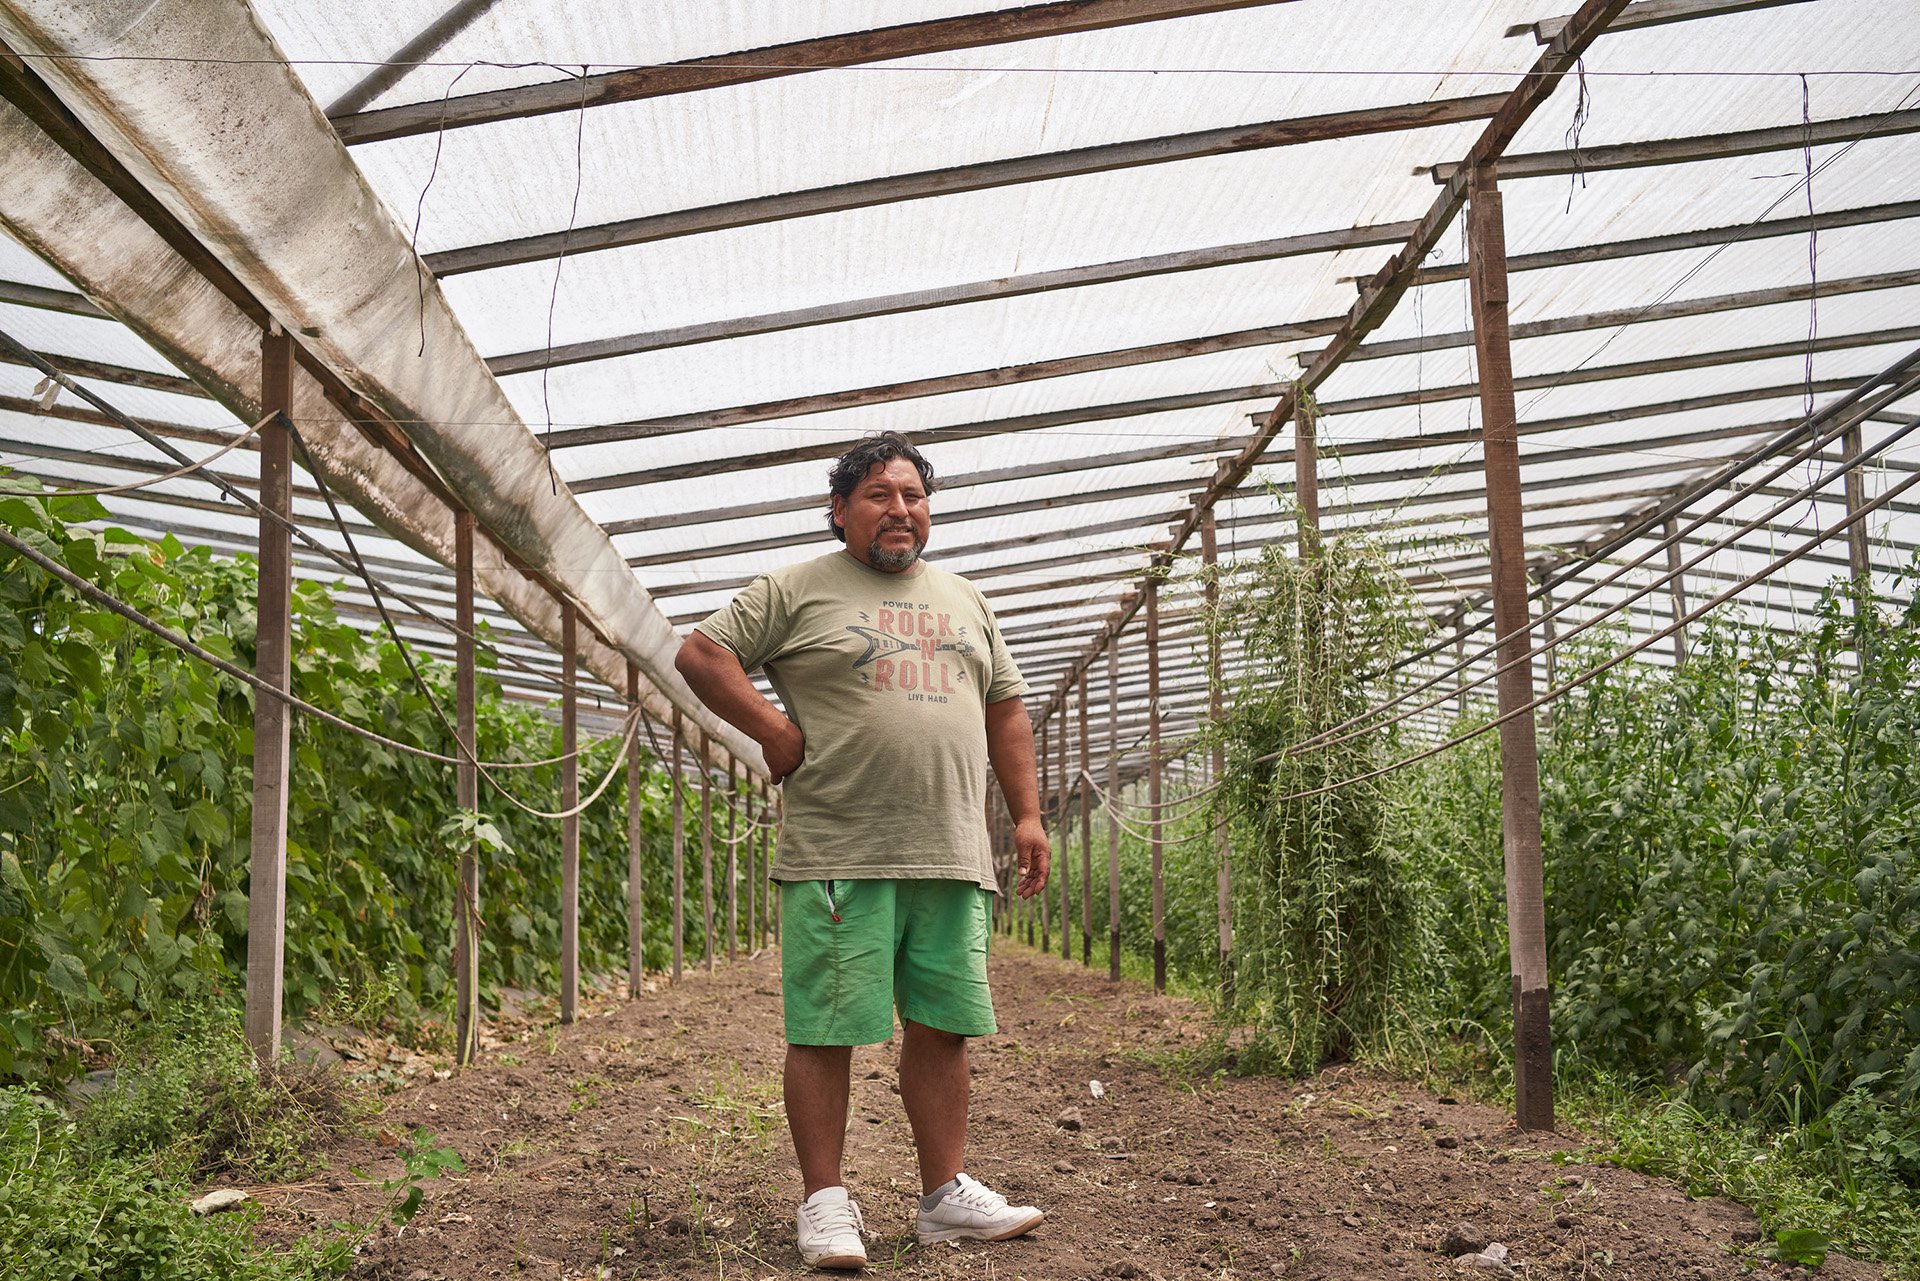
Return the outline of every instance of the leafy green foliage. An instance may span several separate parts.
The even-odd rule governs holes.
[[[1755,1253],[1813,1265],[1815,1256],[1834,1250],[1885,1265],[1891,1281],[1920,1279],[1920,1190],[1894,1176],[1885,1159],[1890,1118],[1879,1104],[1862,1094],[1849,1095],[1817,1122],[1796,1126],[1762,1126],[1598,1069],[1582,1068],[1561,1075],[1562,1109],[1576,1124],[1606,1140],[1596,1154],[1631,1168],[1680,1182],[1695,1196],[1725,1195],[1754,1207],[1769,1238]]]
[[[28,1281],[67,1281],[78,1276],[116,1281],[297,1281],[343,1273],[351,1263],[352,1235],[320,1234],[281,1252],[256,1245],[249,1234],[255,1210],[198,1218],[189,1209],[195,1181],[218,1172],[259,1179],[294,1178],[314,1168],[314,1143],[347,1120],[338,1083],[295,1067],[259,1070],[243,1040],[237,1016],[222,1005],[186,999],[156,1023],[146,1023],[125,1045],[113,1083],[70,1119],[52,1103],[22,1088],[0,1089],[0,1255],[7,1260],[6,1275]]]
[[[136,1028],[116,1057],[114,1085],[91,1100],[80,1113],[75,1142],[83,1159],[105,1163],[122,1158],[141,1159],[197,1180],[224,1173],[262,1182],[302,1178],[316,1167],[312,1151],[317,1139],[348,1124],[352,1109],[337,1078],[289,1060],[267,1067],[259,1065],[244,1038],[239,1018],[227,1005],[205,1000],[179,1002]]]
[[[1365,676],[1388,667],[1424,628],[1405,583],[1374,541],[1354,536],[1333,539],[1305,562],[1275,547],[1225,581],[1219,611],[1209,625],[1243,641],[1247,679],[1231,693],[1225,718],[1213,730],[1227,750],[1214,816],[1229,823],[1235,869],[1236,987],[1226,1016],[1250,1032],[1242,1063],[1308,1072],[1329,1060],[1346,1058],[1383,1026],[1411,903],[1386,838],[1391,784],[1363,777],[1391,759],[1397,736],[1372,732],[1342,741],[1335,731],[1377,697],[1382,684]],[[1324,734],[1326,743],[1299,755],[1287,750]]]
[[[152,1012],[210,988],[234,1000],[244,966],[251,792],[252,692],[75,595],[32,564],[0,556],[0,1077],[69,1073],[125,1011]],[[470,839],[482,851],[482,980],[531,989],[557,985],[560,825],[526,815],[483,788],[479,821],[459,817],[452,766],[412,757],[296,714],[293,725],[287,880],[286,999],[290,1015],[392,982],[389,1016],[432,1024],[451,998],[449,974],[457,852]],[[0,519],[38,550],[225,658],[250,667],[255,639],[255,564],[73,524],[106,517],[94,499],[0,494]],[[325,586],[303,581],[294,589],[294,692],[316,705],[405,741],[450,754],[452,741],[392,648],[339,621]],[[626,795],[623,775],[581,819],[581,954],[588,972],[625,968]],[[559,754],[558,728],[482,675],[478,698],[478,748],[483,759],[529,761]],[[665,965],[671,863],[665,774],[653,767],[641,776],[648,965]],[[557,807],[559,765],[502,771],[502,783],[540,809]],[[698,836],[689,843],[688,948],[703,947]],[[454,706],[451,667],[421,661],[443,707]],[[583,780],[611,766],[611,743],[583,758]]]

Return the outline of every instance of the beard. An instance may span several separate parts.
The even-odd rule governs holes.
[[[912,530],[907,530],[913,536],[913,544],[910,550],[889,551],[883,548],[878,534],[891,531],[876,531],[876,536],[869,544],[867,550],[869,562],[876,568],[886,572],[901,572],[911,567],[919,558],[925,546],[925,540]]]

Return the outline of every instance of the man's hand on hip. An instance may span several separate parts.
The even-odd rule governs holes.
[[[1021,898],[1031,898],[1043,891],[1048,882],[1051,854],[1050,845],[1043,823],[1037,818],[1019,821],[1013,830],[1019,876],[1017,892]]]
[[[804,762],[805,740],[803,731],[797,723],[781,716],[779,726],[769,738],[759,739],[772,784],[778,785]]]

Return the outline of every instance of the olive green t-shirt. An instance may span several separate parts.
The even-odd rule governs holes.
[[[963,578],[923,562],[899,575],[874,570],[842,550],[760,577],[695,629],[734,653],[748,673],[763,668],[788,714],[806,735],[804,761],[783,783],[783,819],[774,880],[891,878],[968,880],[996,889],[984,819],[988,767],[985,705],[1019,696],[1027,689],[982,594]]]

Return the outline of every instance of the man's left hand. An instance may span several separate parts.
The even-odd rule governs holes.
[[[1018,822],[1013,830],[1019,876],[1017,892],[1022,899],[1030,899],[1045,889],[1049,876],[1051,853],[1049,841],[1043,823],[1037,818]]]

